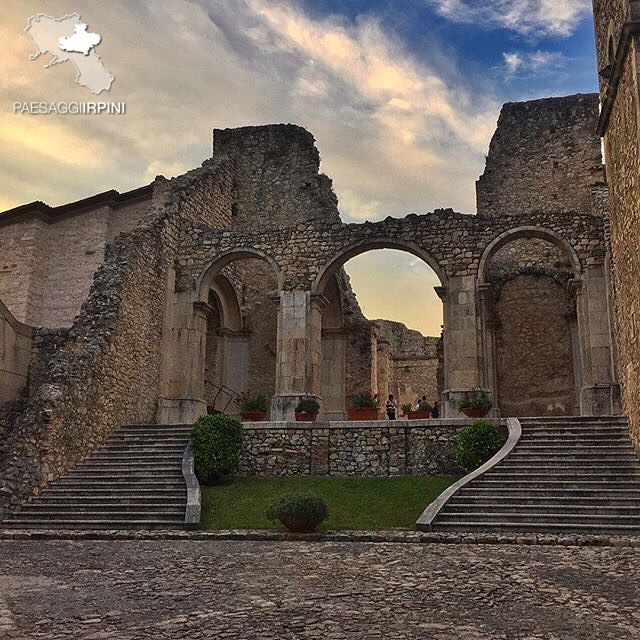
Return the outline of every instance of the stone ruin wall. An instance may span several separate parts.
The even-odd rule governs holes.
[[[166,286],[169,270],[174,261],[182,226],[191,227],[196,220],[220,227],[228,223],[231,206],[230,172],[226,166],[209,162],[201,168],[169,182],[162,180],[156,185],[166,203],[166,208],[150,213],[144,224],[120,236],[107,246],[104,261],[96,273],[90,293],[70,328],[58,330],[40,329],[35,334],[26,408],[9,427],[0,455],[0,510],[12,505],[77,464],[104,442],[115,427],[122,424],[153,422],[158,402],[162,354],[163,322],[166,304]],[[211,198],[211,185],[216,184],[216,198]]]
[[[554,212],[590,212],[594,209],[592,192],[602,187],[604,180],[600,140],[595,132],[598,120],[598,94],[579,94],[571,96],[504,104],[490,144],[485,171],[476,184],[478,214],[496,216],[504,214],[535,211]]]
[[[609,124],[605,136],[606,165],[610,199],[611,263],[615,293],[614,303],[618,353],[618,368],[623,394],[623,408],[630,421],[631,436],[640,450],[640,253],[638,249],[638,231],[640,223],[640,98],[638,91],[640,84],[640,45],[637,38],[632,43],[625,62]],[[616,47],[624,22],[628,20],[640,20],[640,3],[626,0],[594,0],[594,6],[598,69],[601,69],[611,62],[608,55],[609,39],[611,35]],[[601,78],[600,91],[603,98],[609,84]]]

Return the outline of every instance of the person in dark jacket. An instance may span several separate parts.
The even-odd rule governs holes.
[[[431,411],[431,417],[434,418],[439,418],[439,405],[438,401],[435,401]]]
[[[393,394],[390,394],[387,400],[385,405],[387,417],[390,420],[396,420],[396,407]]]

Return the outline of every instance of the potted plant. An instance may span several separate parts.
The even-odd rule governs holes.
[[[418,409],[410,411],[408,415],[410,420],[425,419],[429,419],[431,415],[431,411],[432,407],[427,401],[423,399],[418,403]]]
[[[465,393],[464,397],[460,403],[459,406],[460,411],[469,417],[474,418],[481,418],[487,415],[492,407],[492,403],[486,390],[479,388],[475,388]]]
[[[410,403],[403,403],[401,406],[402,413],[403,417],[408,417],[412,410],[412,404]]]
[[[304,421],[315,422],[320,408],[320,405],[315,397],[308,396],[300,399],[295,409],[295,415],[296,421]]]
[[[282,496],[277,502],[271,505],[267,511],[267,517],[272,521],[278,520],[290,531],[298,533],[304,533],[313,531],[328,515],[328,509],[326,503],[318,497],[293,494]]]
[[[354,395],[352,398],[353,407],[348,411],[348,419],[352,421],[362,421],[367,420],[372,421],[378,419],[378,406],[377,395],[373,395],[371,392],[365,392]]]
[[[235,402],[240,405],[240,415],[242,420],[250,422],[261,421],[265,419],[267,408],[267,400],[265,396],[261,394],[242,393]]]

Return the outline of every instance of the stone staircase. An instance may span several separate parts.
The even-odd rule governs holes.
[[[565,532],[619,534],[640,533],[640,463],[629,439],[627,423],[625,417],[559,417],[555,418],[521,418],[522,435],[514,449],[497,465],[462,488],[449,499],[438,513],[431,526],[432,531],[513,531],[559,533]]]
[[[190,425],[133,425],[119,428],[105,444],[89,458],[45,488],[41,494],[0,525],[6,528],[119,529],[178,529],[183,527],[187,495],[182,470],[182,458],[189,439]]]

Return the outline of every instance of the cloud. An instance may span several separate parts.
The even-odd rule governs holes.
[[[332,177],[345,220],[375,219],[449,206],[467,212],[474,211],[474,181],[482,171],[484,157],[500,106],[491,96],[468,87],[466,77],[438,52],[439,44],[433,40],[434,55],[418,59],[374,17],[346,23],[336,16],[313,18],[294,2],[255,0],[192,0],[178,3],[167,0],[97,3],[90,0],[76,0],[74,8],[102,37],[99,51],[104,65],[116,76],[108,99],[127,102],[127,116],[47,117],[38,123],[35,118],[13,116],[5,125],[15,130],[10,149],[13,161],[27,165],[36,153],[47,158],[47,171],[30,183],[21,176],[5,188],[4,198],[16,203],[45,198],[53,205],[112,188],[122,191],[147,183],[157,172],[171,174],[199,165],[211,152],[211,129],[275,122],[294,122],[313,132],[322,156],[322,170]],[[30,44],[23,27],[39,5],[33,0],[5,0],[1,32],[8,34],[9,51],[20,50],[20,57],[0,60],[0,74],[9,84],[0,87],[0,99],[6,102],[40,100],[60,101],[91,99],[84,89],[73,83],[74,71],[67,63],[48,69],[29,61]],[[68,11],[65,0],[49,0],[47,12],[57,17]],[[55,156],[61,142],[78,150],[64,162]],[[22,126],[28,145],[19,146]],[[82,178],[68,179],[75,172]]]
[[[539,50],[531,52],[503,52],[503,66],[509,77],[517,77],[542,76],[554,73],[565,67],[569,61],[561,52],[543,51]]]
[[[582,19],[591,14],[592,8],[591,0],[489,0],[485,1],[471,0],[426,0],[442,16],[455,22],[483,25],[487,27],[498,27],[512,30],[524,35],[547,36],[570,36]]]

